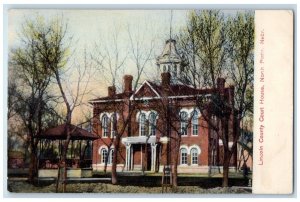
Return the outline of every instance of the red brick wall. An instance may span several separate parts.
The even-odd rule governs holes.
[[[205,166],[209,164],[209,149],[209,142],[208,125],[202,117],[200,117],[199,122],[199,132],[198,136],[192,136],[191,123],[188,129],[188,135],[181,138],[181,145],[185,145],[190,148],[193,145],[198,145],[202,151],[198,157],[198,161],[200,166]],[[149,109],[154,110],[158,112],[159,118],[157,121],[157,127],[160,129],[155,131],[159,140],[160,135],[166,135],[159,131],[164,131],[165,127],[165,123],[162,121],[163,111],[160,110],[161,105],[161,101],[149,101],[148,105],[144,105],[143,103],[138,104],[133,114],[129,125],[130,129],[129,133],[125,132],[122,137],[123,138],[129,136],[139,136],[139,127],[136,114],[141,110],[149,111]],[[105,105],[95,104],[94,107],[94,132],[101,136],[102,131],[99,116],[101,112],[106,112],[113,111],[113,106],[114,102],[109,105]],[[100,138],[102,139],[95,140],[93,144],[93,164],[100,162],[99,148],[103,145],[108,145],[112,142],[110,138]],[[120,149],[118,155],[118,163],[125,163],[126,148],[120,141]],[[164,165],[168,162],[166,162],[167,154],[166,145],[162,145],[162,156],[158,158],[161,160],[160,165]],[[136,149],[134,153],[134,164],[141,164],[141,156],[140,149]],[[188,100],[184,100],[180,103],[182,107],[190,107],[194,106],[194,101]],[[119,112],[126,118],[128,114],[128,103],[123,106],[124,110]],[[220,149],[220,157],[222,160],[222,149]],[[230,123],[230,129],[233,125],[232,119]],[[190,164],[190,154],[188,157],[188,161]],[[234,133],[234,132],[231,128],[229,132]],[[173,136],[179,136],[175,133],[173,133]],[[237,160],[233,159],[232,164]],[[122,117],[119,121],[124,120]],[[177,157],[180,157],[179,153]],[[180,159],[177,161],[180,162]]]

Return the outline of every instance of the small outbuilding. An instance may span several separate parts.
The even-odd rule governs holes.
[[[66,160],[68,177],[88,177],[92,175],[92,149],[94,140],[98,139],[98,136],[89,131],[79,127],[71,124],[67,126],[66,124],[62,124],[54,128],[50,128],[41,133],[42,134],[36,137],[40,139],[38,147],[38,169],[39,167],[38,177],[57,177],[57,173],[58,165],[62,157],[62,153],[65,142],[67,138],[66,130],[68,126],[71,134],[71,139],[68,147]]]

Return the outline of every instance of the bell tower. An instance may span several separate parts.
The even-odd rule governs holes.
[[[182,60],[176,49],[176,40],[170,38],[166,41],[164,49],[161,55],[157,57],[156,63],[158,68],[159,74],[163,73],[164,72],[169,72],[171,75],[171,83],[173,84],[178,83],[178,82],[180,79],[183,72],[183,70],[181,64]]]

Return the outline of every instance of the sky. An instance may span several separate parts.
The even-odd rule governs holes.
[[[68,64],[68,69],[63,80],[65,88],[70,97],[75,93],[78,80],[78,74],[76,74],[76,67],[83,67],[84,55],[86,51],[88,64],[94,69],[90,71],[91,78],[84,77],[80,81],[81,90],[87,83],[87,89],[88,93],[83,98],[83,105],[74,111],[74,121],[79,122],[84,121],[81,115],[90,116],[91,107],[88,103],[88,100],[107,95],[107,87],[111,85],[112,80],[108,70],[109,66],[108,54],[112,57],[116,56],[116,44],[118,49],[119,64],[124,61],[122,68],[117,73],[116,83],[118,92],[122,91],[123,75],[130,74],[135,78],[136,71],[131,40],[133,41],[134,46],[138,45],[139,53],[143,61],[149,54],[150,57],[145,66],[144,71],[139,83],[141,83],[146,79],[151,79],[159,77],[156,64],[156,58],[162,53],[166,40],[170,38],[170,31],[173,38],[178,32],[186,26],[188,10],[101,10],[57,9],[11,9],[8,13],[8,45],[9,49],[20,46],[20,32],[26,19],[34,19],[38,16],[43,16],[46,21],[60,16],[68,25],[66,39],[72,39],[71,47],[74,52]],[[101,69],[95,60],[99,60],[99,51],[104,54],[106,59],[101,62],[106,70]],[[226,9],[223,13],[227,16],[235,13],[236,11]],[[58,86],[54,84],[51,88],[53,92],[59,95]],[[64,106],[60,105],[60,110],[64,110]],[[118,65],[114,61],[112,65]]]
[[[68,23],[68,34],[66,37],[72,38],[72,47],[75,51],[73,58],[69,64],[71,70],[77,65],[82,65],[85,51],[87,52],[89,60],[93,60],[89,56],[91,55],[96,58],[98,49],[102,52],[108,51],[112,56],[114,53],[114,44],[118,44],[119,57],[125,61],[123,67],[118,76],[117,82],[121,87],[123,74],[135,74],[135,65],[133,58],[129,35],[131,35],[133,42],[139,42],[141,50],[145,55],[149,54],[149,50],[153,47],[151,54],[150,61],[146,63],[144,75],[140,82],[150,77],[153,78],[158,69],[155,63],[155,58],[161,54],[166,40],[170,37],[170,23],[172,28],[172,33],[176,33],[186,24],[187,10],[153,10],[86,10],[38,9],[10,9],[8,15],[8,43],[9,49],[20,46],[20,39],[19,37],[20,31],[26,19],[34,19],[39,15],[43,16],[45,20],[49,20],[54,17],[63,16],[64,21]],[[97,97],[107,95],[107,88],[111,83],[111,79],[107,71],[95,71],[91,79],[82,79],[81,82],[82,87],[88,80],[88,88],[90,93],[84,97],[83,101],[86,105],[75,111],[75,122],[80,121],[76,119],[81,113],[86,112],[88,100]],[[66,88],[70,89],[70,94],[75,91],[75,87],[78,80],[77,75],[73,74],[67,77]],[[107,61],[104,65],[108,65]],[[97,64],[92,65],[97,66]]]

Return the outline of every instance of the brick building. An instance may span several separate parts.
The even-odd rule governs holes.
[[[103,171],[105,168],[108,172],[112,166],[114,152],[117,152],[117,171],[144,171],[161,172],[164,166],[178,164],[178,173],[206,173],[221,168],[223,151],[222,146],[222,142],[217,133],[213,131],[205,120],[201,113],[207,110],[200,110],[197,105],[197,101],[199,97],[209,100],[212,95],[218,93],[229,102],[233,102],[233,87],[225,87],[225,79],[219,78],[217,81],[217,88],[213,89],[197,89],[180,82],[182,74],[185,70],[181,65],[181,60],[176,50],[176,41],[171,39],[166,41],[165,47],[161,56],[157,58],[158,69],[161,74],[161,82],[155,82],[146,80],[134,91],[132,87],[133,76],[129,75],[124,75],[124,91],[121,93],[116,93],[116,88],[113,86],[108,87],[108,96],[89,101],[93,106],[94,119],[93,124],[94,132],[98,134],[100,138],[94,141],[93,146],[93,169]],[[233,113],[229,117],[228,125],[230,140],[235,136]],[[236,168],[236,153],[231,160],[231,167]],[[212,117],[213,121],[217,121],[216,118]],[[118,149],[115,148],[117,144]]]

